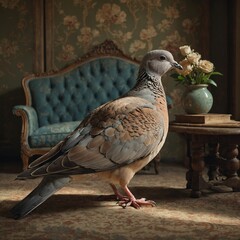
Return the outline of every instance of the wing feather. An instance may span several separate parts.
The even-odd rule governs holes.
[[[51,150],[44,156],[38,159],[31,164],[28,171],[32,176],[57,173],[68,173],[75,174],[85,172],[96,172],[109,170],[131,163],[148,155],[155,149],[162,139],[164,132],[164,122],[160,111],[156,111],[155,107],[146,100],[136,97],[125,97],[106,104],[92,112],[79,126],[76,130]],[[88,169],[85,171],[82,169]]]

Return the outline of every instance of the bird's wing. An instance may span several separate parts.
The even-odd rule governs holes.
[[[94,111],[82,122],[78,128],[63,141],[54,147],[49,153],[30,164],[30,168],[25,172],[25,176],[30,174],[32,177],[58,173],[73,174],[97,172],[114,169],[124,165],[129,164],[150,154],[161,141],[164,134],[164,128],[163,119],[160,111],[157,111],[153,105],[144,99],[136,97],[126,97],[108,103],[100,107]],[[20,176],[24,177],[24,172]]]

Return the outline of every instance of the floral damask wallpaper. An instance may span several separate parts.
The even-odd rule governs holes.
[[[0,44],[0,110],[1,114],[0,119],[0,153],[8,153],[17,155],[18,151],[20,131],[20,121],[14,117],[12,113],[12,107],[15,105],[24,103],[24,99],[23,92],[20,86],[22,77],[33,71],[33,54],[34,38],[33,31],[34,33],[33,24],[33,1],[29,0],[0,0]]]
[[[73,0],[69,1],[59,0],[55,2],[54,48],[55,54],[55,62],[57,66],[64,66],[66,62],[72,61],[85,52],[93,45],[101,42],[107,38],[114,40],[121,49],[126,53],[132,56],[140,59],[146,52],[155,48],[162,48],[167,49],[173,52],[178,52],[178,47],[183,44],[189,43],[197,49],[201,47],[201,32],[202,20],[204,17],[203,7],[204,1],[180,0],[110,0],[106,1],[86,0]]]
[[[15,85],[16,81],[11,81],[8,77],[14,77],[18,76],[25,75],[31,72],[32,68],[33,38],[33,26],[32,5],[30,0],[10,0],[12,1],[4,0],[0,0],[1,22],[0,45],[0,60],[1,64],[0,75],[1,83],[0,87],[0,91],[11,88],[11,86]],[[9,79],[4,85],[3,82],[5,78]]]
[[[205,8],[208,1],[204,0],[94,0],[49,0],[52,4],[53,9],[45,8],[46,15],[52,14],[53,24],[46,23],[46,32],[52,32],[51,37],[46,36],[46,41],[52,52],[50,55],[47,51],[45,58],[46,63],[51,62],[53,66],[47,66],[47,69],[59,69],[73,62],[80,56],[86,52],[94,45],[102,42],[106,39],[114,40],[115,42],[124,53],[140,60],[147,51],[158,48],[163,48],[172,52],[176,59],[180,59],[178,47],[184,44],[188,44],[197,50],[203,52],[202,46],[206,45],[202,37],[203,28],[208,31],[205,27]],[[0,128],[1,135],[0,142],[12,142],[14,146],[19,145],[19,136],[17,139],[15,132],[20,136],[20,120],[13,116],[11,112],[13,105],[23,103],[24,96],[21,87],[21,78],[29,72],[33,72],[33,64],[35,55],[34,50],[34,24],[33,7],[35,1],[27,0],[0,0],[1,31],[0,34],[0,60],[1,64],[0,73],[0,105],[4,101],[6,105],[3,110],[5,117],[1,117]],[[168,94],[174,99],[174,107],[171,111],[171,118],[177,112],[182,111],[179,107],[179,101],[182,89],[175,88],[175,83],[170,78],[166,78],[164,83]],[[173,138],[167,145],[166,149],[172,145],[177,145],[179,140]],[[14,135],[14,140],[9,134]],[[4,24],[8,21],[8,25]],[[52,58],[50,62],[48,58]]]

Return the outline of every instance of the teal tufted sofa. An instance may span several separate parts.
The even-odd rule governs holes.
[[[56,144],[63,139],[77,127],[82,119],[92,110],[104,103],[110,100],[115,99],[128,91],[135,84],[139,63],[135,60],[123,54],[112,41],[106,40],[105,42],[95,47],[76,62],[69,66],[59,71],[49,74],[31,75],[24,78],[22,82],[26,100],[26,105],[18,105],[13,108],[13,113],[22,118],[21,145],[21,156],[23,163],[23,169],[27,168],[29,162],[29,158],[35,155],[41,155],[45,153]]]
[[[23,168],[26,169],[29,162],[29,158],[35,155],[42,155],[73,131],[90,111],[102,104],[106,102],[117,98],[125,93],[134,86],[138,71],[139,65],[138,61],[127,56],[110,40],[107,40],[101,44],[96,46],[90,51],[73,64],[63,69],[56,72],[37,75],[29,75],[22,80],[22,85],[24,90],[26,101],[26,105],[18,105],[13,108],[13,113],[22,118],[21,145],[21,156],[23,164]]]

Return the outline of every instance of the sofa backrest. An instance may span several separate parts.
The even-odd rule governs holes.
[[[111,41],[107,41],[96,47],[77,62],[67,68],[54,73],[31,77],[23,80],[23,85],[26,97],[26,102],[36,110],[38,117],[39,127],[55,123],[82,120],[89,112],[105,102],[115,99],[124,94],[134,86],[136,80],[139,64],[136,60],[131,59],[126,56]]]

